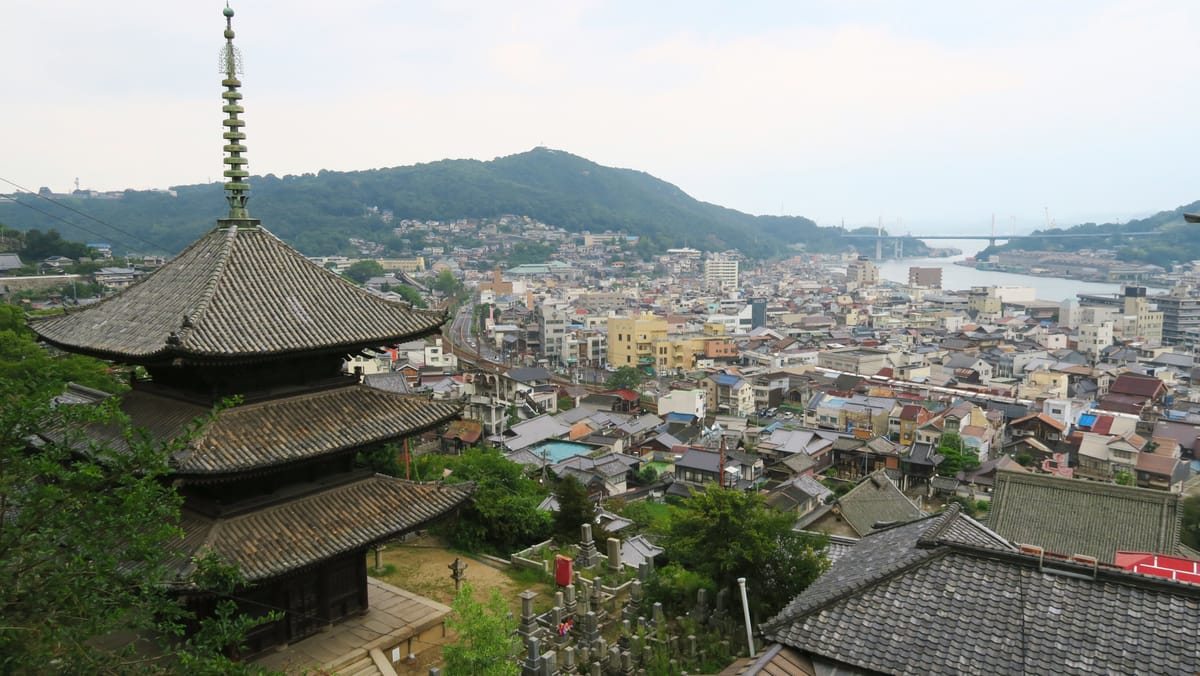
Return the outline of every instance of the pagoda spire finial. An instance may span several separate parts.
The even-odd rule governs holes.
[[[245,122],[238,116],[245,111],[240,102],[242,95],[239,90],[241,83],[237,76],[241,71],[241,55],[232,42],[235,34],[232,28],[233,9],[227,4],[223,11],[227,24],[224,33],[226,43],[221,52],[221,70],[224,76],[222,84],[226,89],[221,95],[224,100],[223,111],[228,115],[223,123],[225,144],[223,149],[226,154],[224,161],[226,167],[223,173],[225,196],[230,208],[226,221],[249,221],[249,216],[246,206],[248,198],[248,160],[244,155],[248,148],[243,144],[245,137],[243,130]]]

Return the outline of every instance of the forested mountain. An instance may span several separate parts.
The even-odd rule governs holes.
[[[267,228],[310,256],[349,252],[349,237],[387,243],[394,228],[378,215],[390,210],[396,219],[443,220],[492,217],[507,214],[526,216],[571,231],[621,231],[642,237],[638,249],[645,254],[685,245],[704,250],[721,250],[735,247],[752,256],[779,255],[787,244],[803,243],[809,251],[833,251],[845,248],[841,228],[820,228],[804,217],[756,216],[695,200],[675,186],[639,171],[606,167],[560,150],[540,148],[490,161],[448,160],[411,166],[351,172],[329,171],[281,178],[271,175],[251,178],[250,210]],[[67,221],[73,226],[14,203],[0,203],[0,223],[22,230],[55,228],[68,239],[111,242],[118,252],[175,253],[213,225],[225,209],[219,184],[175,186],[173,192],[127,191],[122,199],[66,199],[61,201],[121,231],[26,194],[18,198]]]
[[[1103,248],[1116,249],[1118,259],[1131,262],[1151,263],[1166,267],[1174,263],[1200,259],[1200,225],[1186,223],[1182,214],[1200,212],[1200,200],[1168,211],[1162,211],[1143,219],[1135,219],[1122,224],[1109,223],[1103,224],[1087,223],[1064,229],[1059,228],[1036,231],[1032,234],[1092,234],[1096,237],[1072,239],[1025,239],[983,250],[978,256],[984,257],[991,253],[1016,250],[1065,251]],[[1122,237],[1120,233],[1151,232],[1161,233],[1150,237]]]

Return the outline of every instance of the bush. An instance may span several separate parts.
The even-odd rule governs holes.
[[[670,615],[675,611],[690,610],[695,604],[697,591],[703,588],[715,593],[716,585],[711,578],[684,568],[675,562],[658,569],[647,584],[645,597],[647,606],[646,615],[655,602],[661,602]]]

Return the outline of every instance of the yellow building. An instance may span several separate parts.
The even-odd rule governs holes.
[[[411,273],[424,271],[426,267],[423,256],[408,258],[386,258],[378,259],[378,261],[385,272],[393,272],[398,271]]]
[[[1135,340],[1144,341],[1155,345],[1160,344],[1162,339],[1163,313],[1145,297],[1145,287],[1126,287],[1123,305],[1124,313],[1127,320],[1127,324],[1131,323],[1131,335],[1126,336]]]
[[[659,372],[671,372],[681,369],[685,371],[689,371],[695,368],[697,355],[703,355],[705,351],[705,344],[708,338],[697,336],[696,337],[674,338],[665,338],[656,342],[654,346],[656,357],[656,367]]]
[[[617,317],[609,318],[607,328],[608,361],[611,366],[657,367],[657,356],[655,352],[655,344],[666,340],[668,331],[666,319],[647,312],[635,317]]]

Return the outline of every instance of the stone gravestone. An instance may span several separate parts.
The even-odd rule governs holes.
[[[593,569],[598,565],[600,558],[593,539],[591,524],[586,523],[581,525],[581,537],[579,551],[575,559],[575,563],[578,568],[589,570]]]
[[[613,573],[619,573],[622,567],[621,560],[621,542],[619,538],[607,538],[607,545],[608,570]]]

